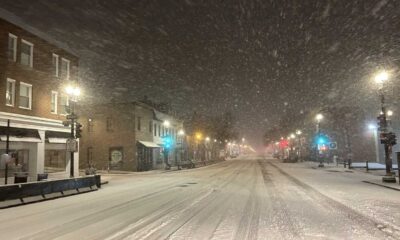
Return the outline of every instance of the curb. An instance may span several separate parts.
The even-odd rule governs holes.
[[[390,189],[397,191],[400,191],[400,189],[398,188],[393,187],[377,183],[368,181],[366,180],[362,181],[362,182],[374,185],[379,186]]]

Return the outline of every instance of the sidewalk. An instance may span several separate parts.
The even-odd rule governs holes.
[[[302,162],[294,163],[294,165],[304,166],[303,167],[322,171],[326,171],[328,173],[337,173],[342,175],[349,174],[355,175],[361,182],[383,187],[394,190],[400,191],[399,179],[397,175],[396,177],[397,183],[387,183],[382,181],[382,177],[386,174],[384,170],[371,170],[367,171],[363,168],[353,168],[349,169],[341,165],[336,166],[336,164],[330,163],[332,164],[325,163],[323,168],[318,167],[318,162],[305,161],[307,162]],[[398,173],[396,170],[396,174]]]

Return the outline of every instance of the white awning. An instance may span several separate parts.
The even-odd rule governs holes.
[[[65,144],[67,142],[68,138],[48,138],[49,143],[63,143]]]
[[[30,142],[39,143],[43,141],[39,138],[33,137],[21,137],[13,136],[9,136],[9,141],[12,142]],[[0,140],[5,142],[6,140],[7,142],[7,137],[6,135],[2,135],[1,137],[0,135]]]
[[[160,148],[160,146],[155,143],[151,142],[143,141],[138,141],[146,147],[153,148]]]

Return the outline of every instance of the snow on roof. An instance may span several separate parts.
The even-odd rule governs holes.
[[[0,8],[0,18],[1,18],[15,25],[20,27],[29,32],[46,41],[76,56],[78,56],[78,53],[73,50],[66,45],[66,44],[56,40],[54,38],[47,34],[33,27],[27,23],[19,17],[12,13],[4,9]]]

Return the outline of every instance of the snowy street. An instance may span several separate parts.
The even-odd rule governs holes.
[[[0,223],[1,239],[399,239],[400,203],[400,192],[360,182],[368,177],[364,172],[327,171],[329,169],[313,169],[304,164],[284,164],[272,159],[267,159],[254,156],[227,161],[201,168],[163,173],[157,172],[114,175],[110,178],[110,182],[98,191],[24,206],[0,210]]]

